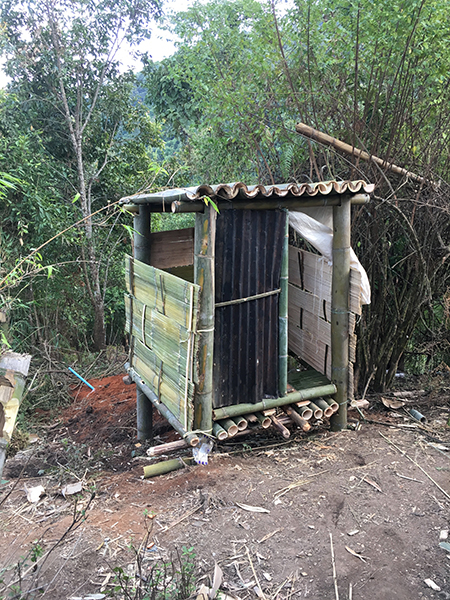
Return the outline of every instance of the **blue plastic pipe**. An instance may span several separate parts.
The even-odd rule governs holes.
[[[95,388],[87,381],[72,368],[70,367],[68,367],[69,371],[70,371],[77,377],[93,391],[95,391]]]

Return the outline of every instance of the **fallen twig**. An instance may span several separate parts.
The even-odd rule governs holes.
[[[450,501],[450,496],[431,476],[413,459],[402,450],[395,444],[380,432],[379,432],[382,437],[390,444],[400,452],[403,456],[409,460],[424,473],[424,474]]]
[[[336,600],[339,600],[339,595],[337,581],[336,567],[334,551],[332,534],[331,532],[329,533],[330,539],[331,559],[332,559],[333,579],[334,583],[335,595]]]
[[[261,597],[263,600],[267,600],[265,595],[262,589],[259,581],[254,568],[248,548],[246,546],[246,551],[252,572],[258,587],[261,593]]]

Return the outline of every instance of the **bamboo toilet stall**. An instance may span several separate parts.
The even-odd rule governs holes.
[[[247,187],[243,183],[172,190],[123,198],[124,207],[134,214],[134,257],[126,257],[126,326],[130,336],[129,378],[137,384],[137,426],[139,439],[151,439],[154,406],[190,446],[196,446],[202,433],[224,440],[253,421],[265,426],[273,424],[283,433],[289,432],[283,424],[287,419],[307,429],[307,418],[331,414],[331,425],[334,430],[346,428],[348,399],[352,397],[353,376],[352,365],[355,359],[355,316],[361,313],[360,274],[350,268],[350,239],[351,205],[367,203],[373,186],[362,181],[333,183]],[[333,207],[332,267],[323,256],[289,245],[289,211],[306,211],[312,207]],[[151,214],[155,212],[195,212],[195,228],[151,234]],[[288,370],[288,351],[297,356],[307,368]]]

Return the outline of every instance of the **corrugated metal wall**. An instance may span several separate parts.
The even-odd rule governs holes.
[[[259,401],[265,397],[278,397],[278,295],[271,296],[233,305],[216,308],[214,350],[214,407]],[[256,295],[278,289],[280,282],[280,273],[286,213],[280,210],[225,210],[217,218],[215,273],[215,303],[220,303]]]

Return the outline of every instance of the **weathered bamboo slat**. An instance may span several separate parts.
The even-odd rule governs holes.
[[[151,235],[151,265],[159,269],[164,269],[181,266],[193,265],[194,243],[194,228],[188,228],[186,229],[175,230],[153,233]]]
[[[186,441],[182,439],[183,440],[178,440],[157,445],[150,448],[146,452],[149,457],[158,456],[183,449],[189,447]]]
[[[283,408],[292,421],[298,426],[302,428],[302,430],[306,432],[310,430],[311,426],[306,419],[301,416],[292,406],[287,406]],[[312,416],[312,411],[311,414]]]
[[[277,431],[286,439],[290,438],[291,433],[275,416],[271,417],[272,424]]]
[[[289,282],[316,295],[322,303],[323,300],[330,301],[331,297],[332,274],[333,268],[323,256],[317,255],[289,245]],[[359,272],[354,269],[350,269],[350,311],[356,314],[361,314],[361,276]]]
[[[288,352],[288,315],[289,263],[289,224],[288,211],[284,208],[284,215],[286,219],[282,253],[280,277],[279,318],[279,363],[278,361],[279,373],[278,392],[281,397],[286,395],[287,391]]]

